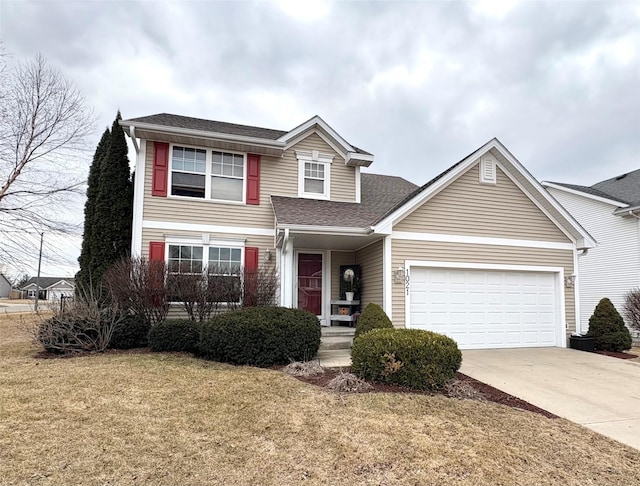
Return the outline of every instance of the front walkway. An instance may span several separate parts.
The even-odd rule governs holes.
[[[463,362],[460,371],[465,374],[533,404],[548,411],[589,428],[597,432],[640,450],[640,363],[570,349],[554,348],[527,348],[521,349],[463,350]]]

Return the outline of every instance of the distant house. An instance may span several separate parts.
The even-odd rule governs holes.
[[[556,182],[542,182],[551,195],[566,208],[569,212],[598,242],[597,247],[578,255],[579,276],[577,283],[579,294],[579,312],[583,325],[581,330],[586,331],[588,327],[588,320],[601,298],[608,297],[621,313],[623,309],[626,295],[630,290],[640,287],[640,169],[596,183],[591,186],[585,186]]]
[[[0,299],[8,299],[10,296],[12,288],[12,284],[11,283],[7,278],[7,277],[0,273]]]
[[[70,297],[74,295],[75,289],[74,277],[40,277],[39,282],[40,296],[39,298],[43,300],[59,300],[63,297]],[[38,286],[36,283],[38,277],[31,277],[21,289],[25,297],[31,299],[35,299]]]

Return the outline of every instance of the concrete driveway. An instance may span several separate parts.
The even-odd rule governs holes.
[[[463,350],[462,373],[529,402],[539,407],[640,450],[640,363],[571,349],[553,348],[527,348],[523,349]]]

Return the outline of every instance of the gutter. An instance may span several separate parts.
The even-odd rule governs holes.
[[[278,225],[278,229],[285,229],[285,239],[288,239],[288,232],[291,231],[296,233],[317,234],[344,235],[366,236],[373,233],[372,228],[337,227],[327,226],[296,225],[290,225],[283,224]]]

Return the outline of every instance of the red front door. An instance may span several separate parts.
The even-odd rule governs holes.
[[[322,288],[323,284],[322,277],[322,254],[298,253],[298,308],[304,310],[308,311],[318,316],[322,315]]]

